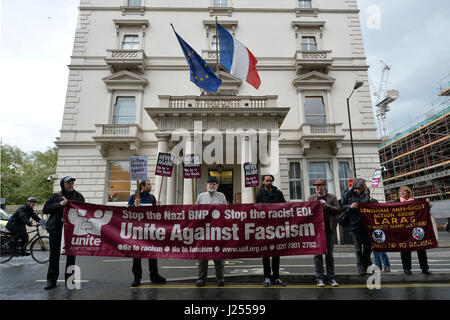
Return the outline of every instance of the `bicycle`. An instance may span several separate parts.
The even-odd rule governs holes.
[[[49,237],[41,235],[39,229],[40,224],[34,225],[35,229],[26,233],[31,234],[36,233],[26,244],[21,244],[17,239],[15,244],[14,242],[11,233],[6,231],[0,231],[0,264],[6,263],[16,256],[21,256],[21,250],[23,247],[27,248],[29,245],[29,249],[26,249],[26,252],[30,251],[32,258],[37,262],[42,264],[49,262],[49,251],[50,253]]]

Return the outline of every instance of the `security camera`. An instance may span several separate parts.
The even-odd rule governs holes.
[[[383,172],[387,172],[387,171],[386,167],[382,166],[380,168]]]
[[[49,182],[51,182],[53,180],[54,176],[55,175],[50,175],[45,179]]]

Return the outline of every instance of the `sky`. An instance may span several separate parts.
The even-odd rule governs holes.
[[[0,0],[0,101],[0,138],[3,144],[15,145],[26,151],[43,151],[53,146],[61,128],[69,71],[67,66],[70,62],[77,20],[77,7],[80,0]],[[423,1],[419,0],[358,0],[363,37],[372,90],[379,86],[383,66],[380,59],[392,66],[388,88],[399,90],[400,96],[398,100],[391,104],[391,110],[387,116],[388,126],[391,132],[408,126],[415,119],[432,109],[431,102],[437,98],[439,80],[444,79],[450,72],[450,2],[446,0]]]

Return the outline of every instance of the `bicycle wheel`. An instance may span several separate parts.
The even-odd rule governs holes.
[[[31,255],[34,260],[39,263],[47,263],[49,260],[50,248],[49,241],[49,237],[47,236],[40,236],[33,241],[30,247],[31,251]]]
[[[0,233],[0,264],[6,263],[12,259],[14,255],[14,249],[11,243],[11,236]]]

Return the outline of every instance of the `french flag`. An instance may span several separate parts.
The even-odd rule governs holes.
[[[261,81],[256,68],[257,60],[254,56],[248,49],[248,48],[239,41],[229,32],[217,22],[217,28],[219,36],[220,52],[220,63],[233,75],[240,79],[244,80],[257,89],[259,88]]]

